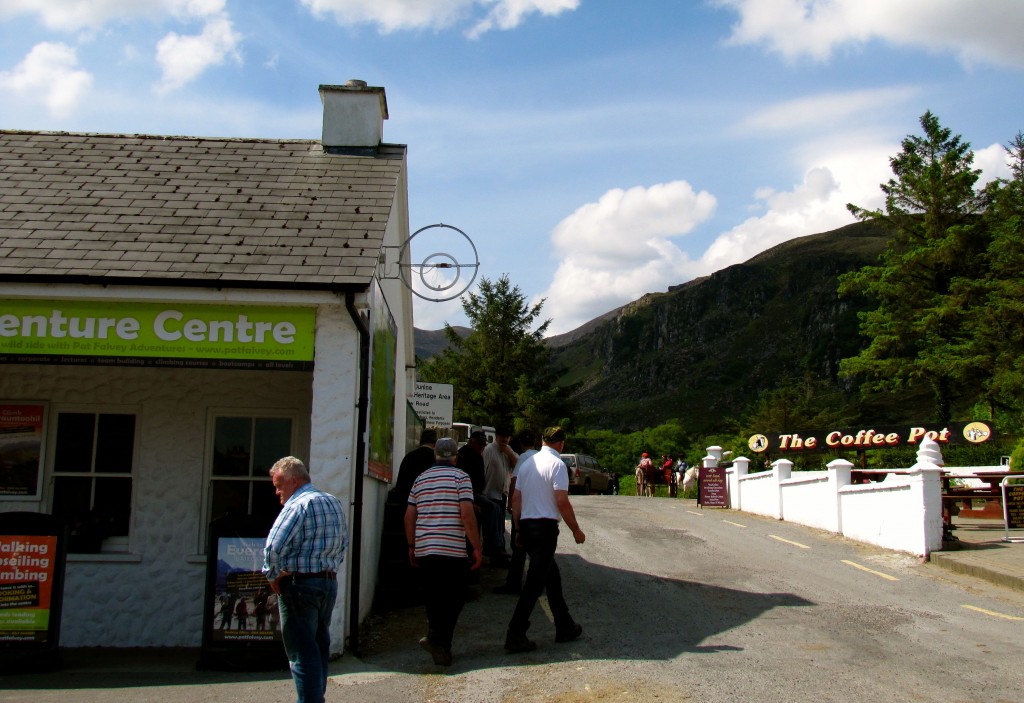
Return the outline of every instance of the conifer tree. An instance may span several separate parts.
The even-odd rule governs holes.
[[[982,384],[985,397],[993,411],[997,407],[1024,411],[1024,133],[1018,133],[1006,149],[1011,169],[1011,178],[991,183],[988,189],[991,203],[985,214],[986,224],[991,237],[986,256],[987,272],[980,284],[965,281],[964,285],[975,291],[980,287],[982,295],[974,297],[975,304],[970,312],[972,362],[987,372]]]
[[[454,384],[454,414],[456,420],[482,424],[539,427],[567,414],[565,394],[555,387],[555,375],[551,367],[549,350],[542,340],[551,320],[546,320],[534,328],[540,317],[543,301],[531,306],[518,286],[513,286],[505,274],[495,282],[482,277],[478,290],[463,297],[462,306],[472,330],[467,337],[461,338],[449,324],[444,325],[449,348],[421,365],[418,376],[424,381]]]
[[[863,295],[878,306],[860,315],[860,333],[870,341],[859,355],[842,360],[840,371],[843,376],[864,379],[862,390],[895,390],[927,385],[935,396],[935,420],[949,421],[958,390],[965,388],[979,371],[966,353],[968,336],[964,295],[970,291],[957,282],[984,276],[987,239],[980,214],[985,208],[986,196],[975,189],[981,170],[973,168],[973,154],[968,143],[951,134],[930,111],[919,119],[924,135],[904,138],[901,153],[889,159],[894,177],[880,186],[886,200],[882,210],[868,210],[851,204],[847,207],[858,219],[878,221],[892,233],[878,264],[844,275],[840,280],[840,296]]]

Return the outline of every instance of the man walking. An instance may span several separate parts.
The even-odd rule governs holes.
[[[432,657],[435,664],[449,667],[452,662],[451,648],[455,626],[466,599],[469,570],[479,569],[482,559],[482,548],[475,515],[473,490],[469,477],[455,466],[458,448],[455,439],[441,438],[434,444],[435,466],[422,473],[411,486],[405,518],[405,531],[411,563],[421,573],[428,621],[428,635],[420,639],[420,644]],[[467,559],[466,542],[468,538],[472,548],[472,561]]]
[[[569,527],[577,544],[584,544],[586,537],[578,524],[568,496],[568,470],[560,455],[564,448],[565,432],[561,427],[550,427],[543,432],[543,447],[520,466],[512,500],[513,522],[517,530],[517,536],[530,561],[524,585],[509,625],[504,646],[508,653],[528,652],[536,649],[536,644],[525,636],[530,625],[529,619],[541,594],[545,592],[556,627],[555,642],[570,642],[581,635],[582,627],[573,620],[564,599],[559,569],[554,558],[559,532],[558,526],[560,518]]]
[[[278,595],[282,638],[300,703],[323,703],[326,690],[330,649],[330,622],[337,596],[337,572],[341,566],[348,543],[347,523],[341,502],[334,496],[319,490],[310,481],[309,473],[303,462],[294,457],[285,457],[274,464],[269,472],[276,492],[283,507],[272,527],[266,541],[263,571],[273,592]]]
[[[508,555],[505,550],[504,537],[506,506],[512,470],[518,460],[518,455],[509,445],[512,433],[511,429],[504,427],[497,427],[495,441],[486,446],[482,456],[484,464],[485,478],[484,495],[493,505],[490,524],[483,524],[485,543],[492,549],[488,555],[491,566],[508,567]]]
[[[493,589],[495,593],[511,595],[520,595],[521,591],[526,558],[526,554],[517,538],[517,529],[513,520],[511,531],[511,546],[512,554],[505,583]],[[508,490],[510,511],[511,509],[511,499],[514,493],[520,469],[527,459],[537,453],[540,446],[540,434],[531,429],[524,429],[517,436],[522,452],[519,457],[511,476]]]

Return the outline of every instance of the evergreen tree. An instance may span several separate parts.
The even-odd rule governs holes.
[[[540,317],[543,301],[531,306],[519,288],[511,284],[506,274],[494,281],[482,278],[477,292],[467,294],[461,301],[472,330],[463,340],[447,323],[444,331],[450,346],[420,367],[418,376],[424,381],[454,384],[454,416],[456,420],[484,424],[539,428],[568,414],[564,391],[555,388],[555,375],[551,367],[549,351],[542,339],[551,321],[547,320],[534,327]]]
[[[876,308],[860,315],[860,333],[870,341],[859,355],[842,360],[840,371],[842,376],[864,378],[863,390],[899,390],[926,384],[934,394],[936,420],[949,421],[958,391],[968,386],[978,371],[967,353],[966,312],[970,306],[963,296],[972,292],[958,281],[982,278],[987,237],[979,215],[984,209],[987,196],[974,190],[981,170],[972,168],[974,156],[969,144],[952,135],[930,111],[920,118],[923,136],[910,135],[903,140],[901,153],[889,159],[894,177],[880,186],[885,196],[884,210],[867,210],[851,204],[847,207],[858,219],[878,221],[892,233],[878,264],[841,276],[839,290],[841,296],[862,295],[878,304]]]
[[[1011,167],[1011,179],[996,181],[989,185],[990,205],[985,216],[991,238],[987,253],[987,274],[980,284],[963,282],[973,290],[981,289],[983,296],[975,296],[976,304],[971,311],[972,348],[975,364],[987,372],[982,386],[993,416],[997,407],[1024,411],[1024,294],[1024,134],[1018,133],[1006,149]]]

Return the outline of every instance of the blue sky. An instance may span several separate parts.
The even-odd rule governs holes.
[[[389,113],[384,140],[408,145],[411,230],[442,221],[467,232],[480,254],[479,274],[494,280],[505,273],[533,302],[543,298],[552,333],[565,332],[624,303],[747,259],[789,238],[836,228],[852,221],[845,204],[878,205],[890,158],[927,109],[972,144],[985,180],[1008,173],[1002,148],[1024,125],[1024,1],[1018,0],[372,0],[0,0],[0,128],[237,137],[320,138],[322,112],[316,86],[356,78],[386,89]],[[428,329],[465,322],[457,299],[442,303],[416,301],[416,326]],[[414,242],[414,260],[438,250],[425,234]]]

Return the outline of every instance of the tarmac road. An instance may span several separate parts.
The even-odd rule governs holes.
[[[554,628],[544,610],[536,612],[530,634],[540,647],[530,654],[506,655],[502,648],[505,627],[516,599],[490,593],[504,573],[485,569],[477,599],[467,605],[456,634],[454,667],[447,671],[433,665],[415,642],[426,631],[422,607],[378,611],[365,625],[362,657],[347,655],[333,665],[329,700],[410,703],[417,701],[579,702],[584,701],[943,701],[1021,703],[1024,680],[1019,657],[1024,631],[1024,593],[947,572],[914,558],[848,541],[828,533],[736,512],[698,508],[692,501],[614,496],[579,496],[572,499],[588,542],[577,547],[563,530],[559,558],[568,600],[585,633],[576,643],[554,644]],[[194,652],[110,653],[89,650],[68,653],[68,668],[55,674],[0,677],[0,701],[152,701],[162,703],[295,700],[287,674],[231,674],[193,671]]]

